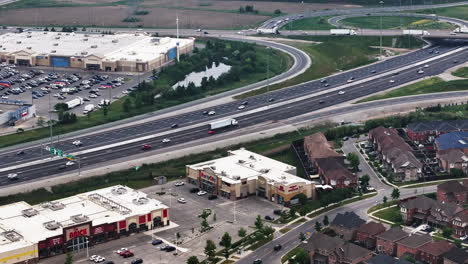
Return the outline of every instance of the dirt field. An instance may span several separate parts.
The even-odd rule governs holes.
[[[140,5],[140,9],[148,10],[151,14],[144,16],[135,16],[142,20],[141,22],[129,23],[121,22],[125,18],[132,15],[134,8],[125,5],[113,6],[84,6],[90,4],[103,4],[115,2],[117,0],[66,0],[78,4],[83,4],[83,6],[70,7],[41,8],[0,10],[0,24],[15,25],[44,25],[49,26],[53,25],[102,26],[133,26],[142,25],[146,27],[175,28],[175,15],[177,9],[179,16],[179,24],[181,28],[203,28],[210,29],[217,28],[221,29],[249,27],[255,27],[270,17],[264,13],[273,13],[276,8],[288,13],[293,13],[325,9],[355,7],[348,5],[324,4],[311,4],[268,2],[242,1],[193,0],[146,0]],[[246,5],[254,5],[261,15],[232,13],[239,8]]]

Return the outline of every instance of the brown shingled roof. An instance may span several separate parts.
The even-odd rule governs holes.
[[[403,231],[401,227],[393,227],[381,234],[377,235],[377,239],[378,238],[389,241],[394,242],[398,241],[405,238],[409,236],[409,234]]]
[[[328,142],[324,134],[320,132],[304,137],[304,146],[308,154],[310,159],[314,159],[330,157],[342,157],[342,155],[333,150],[333,149],[332,145]]]
[[[441,190],[445,192],[461,192],[465,191],[465,186],[464,186],[458,181],[454,180],[452,181],[448,181],[438,185],[436,189]],[[458,150],[456,151],[460,151],[460,152],[462,151]]]
[[[417,248],[422,246],[432,241],[432,237],[429,235],[420,235],[414,234],[397,242],[397,244],[398,244],[411,248]]]
[[[450,250],[454,245],[444,240],[440,240],[442,241],[437,241],[428,243],[422,246],[419,250],[426,253],[430,254],[434,256],[439,256]]]
[[[371,221],[362,225],[358,228],[358,232],[365,233],[374,236],[382,233],[386,231],[385,226],[384,228],[383,224]]]

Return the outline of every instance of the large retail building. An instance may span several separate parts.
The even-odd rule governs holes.
[[[234,151],[228,151],[228,156],[214,160],[186,166],[187,181],[198,186],[209,193],[223,196],[233,200],[246,197],[252,195],[256,195],[277,203],[286,205],[297,202],[296,196],[301,193],[305,194],[309,198],[315,198],[315,185],[310,181],[296,176],[296,167],[277,161],[242,148]]]
[[[4,264],[21,263],[35,263],[40,259],[70,251],[77,252],[90,246],[137,232],[158,228],[169,224],[169,216],[168,207],[158,201],[148,197],[145,193],[131,189],[127,187],[118,185],[38,205],[32,206],[24,202],[14,203],[0,207],[0,263]]]
[[[0,61],[16,65],[74,68],[92,70],[128,72],[143,72],[158,68],[166,63],[176,59],[178,55],[192,52],[194,45],[194,38],[185,38],[153,37],[143,32],[131,33],[118,33],[110,35],[104,34],[52,32],[30,32],[3,34],[0,39]]]

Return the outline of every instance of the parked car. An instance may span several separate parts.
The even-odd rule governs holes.
[[[127,249],[129,248],[122,248],[116,251],[116,253],[120,255],[122,255],[129,250]]]
[[[163,243],[163,241],[159,239],[156,239],[152,241],[152,245],[158,245]]]
[[[131,261],[131,264],[139,264],[143,263],[143,260],[140,258],[136,259],[135,259]]]
[[[280,215],[284,212],[280,209],[276,209],[272,212],[276,215]]]
[[[212,195],[214,194],[208,196],[208,200],[213,200],[218,198],[218,196],[216,195]]]
[[[277,251],[281,250],[282,249],[282,245],[278,244],[274,246],[274,250]]]
[[[208,192],[202,190],[198,192],[197,195],[200,196],[206,195],[207,193]]]
[[[255,259],[253,262],[253,264],[262,264],[263,263],[261,259]]]
[[[264,218],[266,219],[264,220],[273,221],[275,218],[268,215],[267,214]]]
[[[197,193],[201,190],[198,188],[192,188],[191,190],[190,188],[190,193]]]
[[[188,202],[185,200],[186,199],[182,197],[177,199],[178,202],[184,204]]]
[[[130,251],[125,251],[127,252],[124,252],[122,256],[125,258],[133,257],[134,255],[134,253]]]
[[[167,246],[165,249],[166,252],[171,252],[176,250],[176,248],[172,246]]]

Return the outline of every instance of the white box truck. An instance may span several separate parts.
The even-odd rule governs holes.
[[[330,29],[330,34],[333,35],[355,35],[357,34],[355,30],[349,29]]]
[[[65,103],[68,105],[68,109],[71,109],[80,105],[84,103],[83,98],[79,97],[78,97],[74,99]]]
[[[88,113],[93,111],[95,108],[94,104],[89,104],[85,106],[83,112],[83,114],[88,114]]]
[[[100,106],[109,105],[110,104],[110,100],[108,99],[103,99],[97,104]]]
[[[213,122],[209,124],[211,130],[213,130],[230,126],[233,126],[238,124],[238,121],[235,119],[232,118],[228,119],[222,120],[214,122]]]
[[[274,26],[276,27],[270,28],[258,28],[257,31],[258,34],[279,34],[278,27]]]
[[[453,32],[456,33],[461,33],[468,34],[468,27],[460,27],[456,28]]]
[[[424,30],[403,30],[403,34],[406,35],[430,35],[430,33],[428,31]]]

